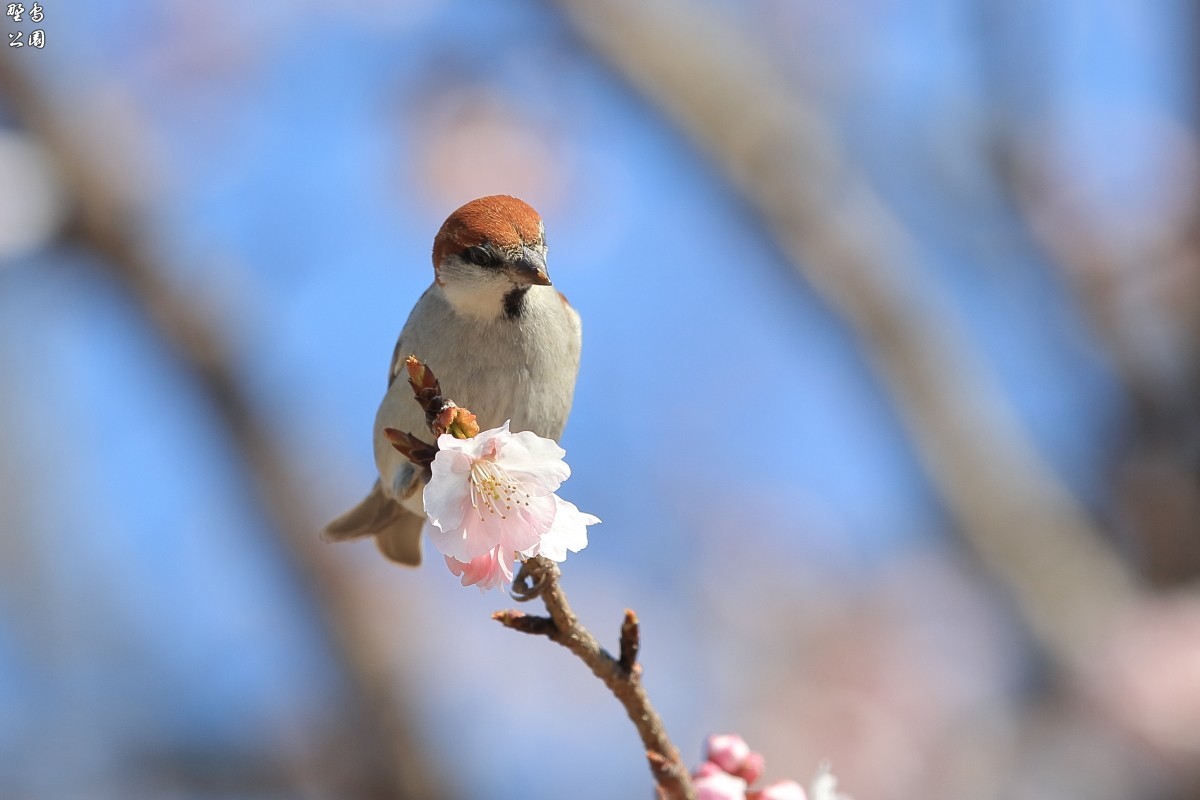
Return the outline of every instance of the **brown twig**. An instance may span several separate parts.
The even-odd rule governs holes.
[[[669,739],[661,719],[653,708],[641,682],[641,668],[635,661],[639,639],[637,619],[632,611],[627,611],[621,633],[621,659],[615,658],[602,648],[596,638],[581,624],[571,608],[559,581],[561,575],[556,563],[537,556],[524,563],[514,587],[514,597],[522,601],[541,596],[550,617],[534,617],[512,610],[495,613],[492,617],[507,627],[526,633],[543,635],[566,648],[586,664],[622,704],[635,727],[647,752],[647,758],[661,796],[677,800],[694,800],[695,794],[688,772],[677,749]]]
[[[437,454],[437,447],[427,443],[410,433],[391,428],[384,428],[383,433],[393,447],[395,449],[415,464],[423,468],[429,468]]]

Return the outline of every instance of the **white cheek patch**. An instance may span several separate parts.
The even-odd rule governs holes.
[[[440,272],[440,283],[445,296],[458,311],[485,319],[492,319],[502,314],[504,297],[512,287],[512,282],[504,271],[487,269],[466,263],[455,256],[445,262]]]

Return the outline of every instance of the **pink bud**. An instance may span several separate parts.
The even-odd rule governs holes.
[[[716,734],[708,736],[705,749],[707,760],[714,763],[726,772],[735,775],[739,774],[751,752],[746,742],[738,734]]]
[[[749,794],[747,800],[806,800],[806,792],[796,781],[786,780],[775,783]]]
[[[693,783],[696,793],[697,800],[746,800],[746,791],[747,785],[745,781],[727,773],[712,762],[705,762],[693,776]]]
[[[761,753],[752,750],[743,761],[741,766],[734,774],[744,780],[749,784],[754,784],[763,773],[765,767],[764,758]]]

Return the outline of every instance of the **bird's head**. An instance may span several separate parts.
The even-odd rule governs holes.
[[[546,270],[547,251],[543,223],[537,212],[525,202],[507,195],[494,195],[473,200],[453,212],[441,227],[434,241],[433,254],[436,281],[456,308],[481,316],[493,316],[518,308],[530,286],[549,286],[551,282]]]

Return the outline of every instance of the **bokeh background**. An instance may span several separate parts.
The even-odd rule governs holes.
[[[605,521],[565,567],[565,583],[582,620],[614,647],[623,608],[640,613],[646,683],[676,742],[693,763],[707,732],[737,730],[767,756],[768,777],[807,779],[825,759],[857,800],[1033,798],[1143,799],[1200,797],[1200,391],[1200,71],[1200,11],[1184,0],[660,0],[237,2],[44,3],[42,21],[0,19],[5,34],[45,31],[45,47],[4,48],[0,79],[0,798],[628,798],[652,796],[638,741],[616,702],[561,648],[502,629],[487,617],[513,601],[461,587],[438,562],[412,572],[385,563],[369,543],[326,545],[318,529],[364,494],[374,478],[369,433],[395,336],[430,277],[429,243],[447,213],[475,195],[511,192],[541,210],[551,240],[551,275],[585,319],[584,361],[565,445],[574,473],[563,494]]]

